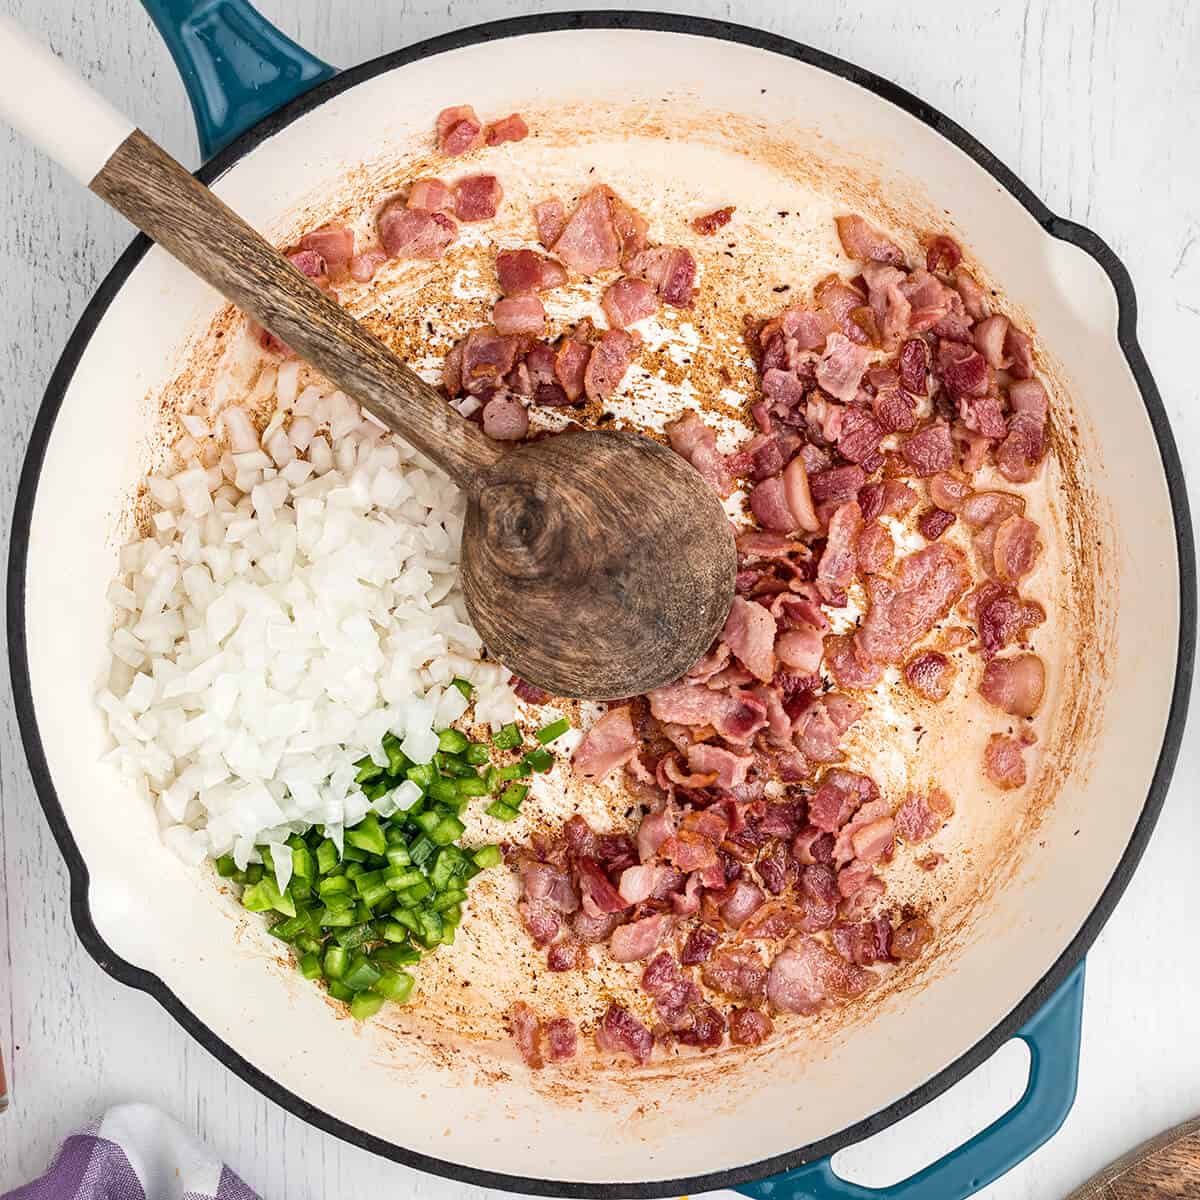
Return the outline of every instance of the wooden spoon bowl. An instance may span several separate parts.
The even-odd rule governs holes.
[[[732,530],[715,492],[687,462],[663,445],[635,433],[578,431],[518,446],[473,480],[463,538],[461,578],[472,621],[491,652],[519,673],[555,695],[612,699],[635,695],[679,678],[706,652],[724,624],[733,592],[736,556]]]

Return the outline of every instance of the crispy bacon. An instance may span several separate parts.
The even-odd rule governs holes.
[[[609,943],[611,956],[618,962],[630,962],[644,959],[652,953],[659,943],[671,921],[667,914],[656,913],[649,916],[619,926],[613,930]]]
[[[706,986],[726,997],[743,1002],[759,1000],[765,996],[767,969],[757,949],[747,946],[724,949],[702,967],[701,978]]]
[[[936,702],[945,699],[952,687],[956,671],[952,662],[947,656],[937,651],[927,650],[916,654],[905,663],[903,670],[904,677],[909,686],[925,699]]]
[[[1030,718],[1040,705],[1045,690],[1045,668],[1041,658],[1034,654],[1022,653],[1002,658],[993,658],[987,662],[979,688],[980,694],[992,705],[1013,716]]]
[[[926,840],[939,830],[953,812],[953,805],[948,796],[940,788],[932,788],[927,797],[919,793],[910,793],[895,815],[895,827],[897,835],[908,843],[916,843]]]
[[[576,749],[572,759],[574,770],[582,776],[599,781],[632,759],[639,745],[632,723],[630,706],[623,705],[607,711],[587,733]]]
[[[545,1023],[543,1029],[549,1049],[549,1058],[554,1061],[563,1061],[574,1057],[577,1049],[577,1031],[574,1021],[566,1017],[556,1017]]]
[[[419,259],[440,259],[457,237],[457,227],[454,221],[444,214],[408,208],[402,200],[393,200],[381,210],[377,219],[379,238],[384,251],[392,258]]]
[[[907,267],[905,256],[897,245],[858,214],[837,217],[835,221],[837,232],[843,248],[848,257],[862,261],[871,260],[891,264],[898,267]]]
[[[355,254],[355,235],[351,229],[341,226],[327,225],[303,235],[300,240],[300,249],[314,252],[323,259],[326,265],[333,268],[347,267]]]
[[[508,116],[489,123],[484,127],[484,141],[489,146],[493,146],[510,141],[514,142],[523,140],[530,133],[527,124],[520,114],[514,113]]]
[[[653,1047],[653,1038],[648,1029],[621,1005],[611,1003],[597,1026],[594,1036],[597,1048],[603,1052],[627,1055],[640,1065],[649,1060]]]
[[[832,1000],[854,998],[864,993],[877,979],[873,971],[847,963],[812,937],[800,936],[790,947],[779,954],[772,963],[767,982],[767,998],[776,1010],[810,1015],[818,1011]]]
[[[729,1033],[731,1042],[736,1045],[747,1046],[759,1045],[769,1037],[775,1028],[769,1016],[757,1009],[734,1007],[729,1016]]]
[[[689,251],[680,247],[661,246],[643,250],[624,260],[625,269],[630,275],[639,276],[653,285],[664,302],[675,307],[689,307],[694,297],[696,270],[695,259]]]
[[[584,373],[584,389],[589,399],[599,402],[607,400],[623,379],[640,341],[637,335],[621,330],[611,329],[605,331],[593,346]]]
[[[537,1014],[529,1005],[521,1001],[516,1001],[509,1008],[508,1015],[513,1038],[526,1065],[532,1069],[541,1069],[544,1065],[541,1047],[542,1026]]]
[[[601,303],[610,325],[614,328],[622,329],[654,314],[658,308],[657,296],[650,284],[641,279],[624,278],[607,287],[602,296]]]
[[[1017,739],[1007,735],[995,733],[990,736],[984,751],[984,771],[988,779],[1002,789],[1008,790],[1018,788],[1026,783],[1026,768],[1022,754],[1023,746]]]
[[[693,409],[688,409],[679,417],[668,423],[665,430],[673,450],[692,464],[720,496],[728,496],[734,487],[724,458],[716,448],[715,432],[699,416]]]
[[[943,422],[935,422],[909,437],[901,446],[901,455],[919,476],[926,477],[947,471],[954,465],[954,445],[949,426]]]
[[[989,581],[980,585],[968,599],[967,607],[976,622],[979,632],[981,650],[985,658],[991,657],[1009,645],[1023,641],[1029,630],[1045,620],[1045,611],[1039,603],[1022,599],[1013,586]]]
[[[452,187],[439,178],[433,177],[424,177],[413,182],[410,186],[406,201],[407,207],[425,211],[452,214],[455,208],[455,193]]]
[[[561,264],[550,258],[527,249],[501,250],[497,255],[496,266],[501,290],[505,296],[515,296],[523,293],[544,291],[560,285],[566,281],[566,273]]]
[[[503,298],[495,303],[493,310],[493,324],[500,335],[528,335],[537,336],[544,332],[546,316],[542,301],[535,295],[526,294]]]
[[[735,210],[735,206],[729,205],[697,217],[693,219],[691,223],[696,232],[704,236],[712,236],[719,229],[728,224]]]
[[[824,390],[836,399],[847,403],[855,398],[869,358],[869,351],[860,345],[856,345],[842,333],[833,333],[828,336],[825,350],[816,368],[816,380]]]
[[[484,141],[482,124],[472,106],[466,105],[448,107],[437,115],[435,124],[439,150],[444,154],[452,156],[460,155],[483,145]]]

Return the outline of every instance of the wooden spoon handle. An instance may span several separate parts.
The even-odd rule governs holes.
[[[119,114],[62,63],[9,19],[0,18],[0,112],[162,247],[287,344],[375,416],[422,451],[466,488],[504,453],[477,425],[459,418],[436,391],[294,267],[245,222],[159,146]]]
[[[1066,1200],[1154,1200],[1167,1197],[1200,1197],[1200,1119],[1194,1119],[1161,1134],[1129,1152],[1070,1195]]]

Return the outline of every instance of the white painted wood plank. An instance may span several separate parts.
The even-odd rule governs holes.
[[[1200,100],[1200,12],[1183,0],[1026,1],[1023,5],[964,5],[958,0],[929,0],[920,6],[849,0],[837,5],[799,5],[786,0],[662,0],[658,7],[756,24],[850,59],[914,91],[973,132],[1058,212],[1089,224],[1110,242],[1133,272],[1141,303],[1140,331],[1191,473],[1200,467],[1200,388],[1192,361],[1200,329],[1200,160],[1194,151]],[[67,915],[67,876],[37,808],[9,704],[0,708],[0,1033],[15,1093],[14,1109],[0,1120],[0,1191],[41,1172],[64,1133],[110,1103],[137,1098],[157,1103],[197,1131],[258,1190],[269,1197],[319,1197],[394,1190],[422,1200],[477,1200],[483,1193],[396,1167],[316,1131],[264,1100],[199,1048],[151,1001],[110,981],[78,946]],[[1194,882],[1200,817],[1185,781],[1200,774],[1200,742],[1189,738],[1171,797],[1142,867],[1089,960],[1080,1097],[1062,1132],[1035,1156],[984,1193],[991,1200],[1023,1200],[1065,1194],[1108,1161],[1149,1135],[1200,1111],[1200,963],[1192,946],[1200,904]],[[27,430],[60,348],[100,279],[130,238],[128,228],[7,131],[0,133],[0,257],[12,282],[0,319],[0,403],[6,440],[0,448],[0,507],[4,545]],[[187,162],[197,158],[182,86],[142,10],[127,0],[9,0],[5,7],[56,48],[118,106]],[[261,7],[288,32],[332,62],[346,65],[464,24],[562,7],[561,1],[467,0],[262,0]],[[986,1086],[960,1083],[962,1109],[984,1117],[1012,1087],[996,1077]],[[898,1134],[936,1152],[950,1123]],[[869,1153],[887,1159],[886,1142]]]

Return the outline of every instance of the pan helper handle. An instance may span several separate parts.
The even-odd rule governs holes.
[[[1030,1054],[1029,1078],[1023,1095],[1010,1110],[964,1144],[910,1177],[886,1188],[865,1187],[842,1179],[834,1173],[829,1158],[823,1158],[790,1171],[735,1189],[755,1200],[964,1200],[1005,1174],[1046,1142],[1061,1126],[1074,1102],[1078,1070],[1085,968],[1082,962],[1032,1019],[1015,1035],[1027,1044]]]
[[[336,69],[302,48],[267,21],[245,0],[142,0],[145,7],[166,44],[181,75],[194,113],[202,158],[209,159],[253,125],[304,92],[336,74]]]

